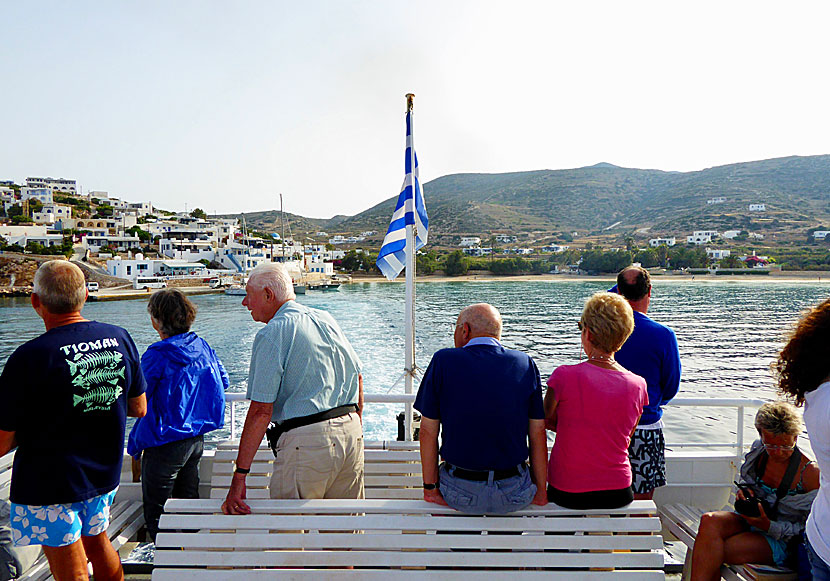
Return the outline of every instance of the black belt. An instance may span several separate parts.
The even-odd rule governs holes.
[[[357,404],[348,404],[340,406],[321,412],[305,416],[293,418],[286,420],[280,424],[275,423],[271,423],[266,431],[266,436],[271,449],[276,450],[277,442],[281,434],[296,428],[317,423],[349,414],[358,410]]]
[[[522,470],[527,467],[525,462],[507,469],[487,471],[470,470],[458,467],[445,462],[447,469],[451,470],[450,474],[455,477],[471,481],[488,481],[492,473],[494,481],[501,480],[520,475]]]

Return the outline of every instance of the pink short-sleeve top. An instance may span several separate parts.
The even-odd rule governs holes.
[[[558,403],[556,410],[556,436],[548,467],[548,483],[558,490],[574,493],[621,489],[631,485],[632,477],[628,454],[630,436],[648,402],[647,384],[643,378],[630,372],[603,368],[584,361],[580,364],[559,366],[552,374],[547,383]]]

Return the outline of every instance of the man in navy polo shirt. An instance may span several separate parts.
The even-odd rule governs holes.
[[[622,366],[647,380],[648,405],[644,407],[639,423],[631,439],[629,453],[632,470],[632,489],[636,500],[653,499],[654,489],[666,484],[665,465],[665,447],[663,435],[662,409],[678,392],[681,375],[681,366],[677,340],[673,331],[668,327],[654,321],[646,315],[650,302],[652,288],[648,271],[638,266],[630,266],[618,273],[617,284],[611,291],[620,293],[629,303],[633,309],[635,326],[633,332],[616,355],[616,359]]]
[[[414,407],[421,413],[420,444],[425,500],[474,514],[505,513],[525,508],[530,504],[545,505],[547,448],[539,371],[531,357],[518,351],[504,348],[500,342],[502,323],[500,312],[490,305],[482,303],[467,307],[459,314],[454,333],[455,348],[443,349],[435,353],[420,386]],[[443,430],[440,454],[444,461],[439,467],[438,430]]]

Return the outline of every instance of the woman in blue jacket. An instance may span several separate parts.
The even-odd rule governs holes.
[[[147,414],[135,422],[128,441],[128,453],[135,458],[141,458],[143,504],[147,529],[154,542],[158,530],[158,522],[167,498],[198,498],[199,477],[198,464],[203,452],[203,434],[224,426],[225,390],[229,385],[228,375],[223,365],[207,342],[189,330],[196,316],[196,307],[184,294],[175,289],[164,289],[151,296],[148,306],[151,322],[161,340],[150,345],[142,357],[141,366],[147,382]]]

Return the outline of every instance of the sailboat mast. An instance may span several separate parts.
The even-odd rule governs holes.
[[[282,262],[285,263],[285,231],[284,218],[283,201],[283,197],[281,193],[279,194],[280,200],[281,222],[281,232],[282,254]]]

